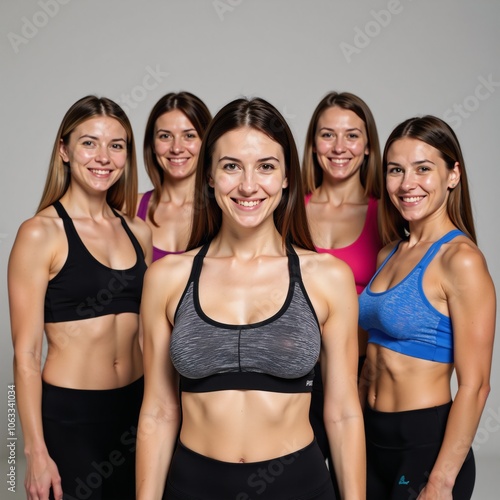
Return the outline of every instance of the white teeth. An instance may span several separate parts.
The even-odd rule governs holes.
[[[187,159],[185,158],[170,158],[169,161],[174,164],[181,164],[187,161]]]
[[[403,197],[402,200],[409,203],[416,202],[422,199],[424,197],[420,197],[421,196],[417,197]]]
[[[236,202],[240,205],[247,207],[252,207],[257,205],[261,202],[257,201],[249,201],[239,200]]]
[[[341,165],[342,164],[348,163],[349,160],[347,159],[333,159],[333,157],[330,161],[333,163]]]
[[[96,174],[101,175],[105,175],[109,173],[111,171],[107,170],[102,170],[96,169],[92,169],[91,171]]]

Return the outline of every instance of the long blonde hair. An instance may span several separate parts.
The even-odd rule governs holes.
[[[66,113],[59,128],[54,144],[44,189],[38,208],[37,213],[51,205],[65,194],[70,184],[70,172],[69,165],[63,161],[60,155],[60,148],[61,142],[68,146],[70,136],[77,126],[88,119],[101,116],[106,116],[116,119],[125,129],[127,136],[127,160],[124,172],[120,179],[107,191],[107,201],[110,206],[118,210],[125,210],[133,217],[137,201],[138,182],[135,146],[132,128],[128,118],[120,106],[108,98],[90,95],[80,99],[72,105]]]

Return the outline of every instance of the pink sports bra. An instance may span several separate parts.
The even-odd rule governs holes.
[[[341,259],[349,265],[354,275],[358,296],[367,285],[374,274],[376,270],[377,255],[382,246],[379,234],[377,212],[378,200],[375,198],[369,198],[367,213],[363,229],[357,240],[350,245],[340,248],[327,249],[318,247],[315,249],[320,253],[327,253]],[[305,204],[307,205],[311,199],[312,193],[305,196]]]

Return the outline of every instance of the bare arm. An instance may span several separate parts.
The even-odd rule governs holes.
[[[363,417],[358,397],[357,382],[358,350],[357,330],[358,316],[358,300],[352,273],[347,265],[337,259],[323,259],[316,275],[317,289],[321,289],[324,306],[321,321],[323,325],[322,336],[321,368],[324,386],[324,420],[339,486],[342,498],[356,500],[365,498],[366,482],[365,450]]]
[[[156,262],[148,270],[145,277],[141,309],[141,318],[144,336],[144,348],[145,392],[140,414],[138,431],[136,476],[138,500],[150,500],[161,499],[180,424],[180,411],[177,374],[170,360],[169,349],[171,330],[172,326],[167,317],[167,303],[169,299],[169,283],[175,280],[175,272],[164,262]]]
[[[19,231],[10,256],[8,271],[8,283],[11,326],[14,351],[14,376],[16,387],[18,409],[23,432],[27,465],[25,484],[28,500],[48,500],[49,490],[53,486],[55,499],[62,498],[60,478],[56,465],[49,456],[44,440],[42,425],[41,406],[42,389],[41,368],[42,345],[44,328],[44,300],[53,256],[51,246],[48,242],[53,241],[54,231],[38,217],[24,223]]]
[[[448,418],[445,435],[438,457],[429,477],[428,484],[419,496],[419,500],[436,499],[451,499],[453,486],[473,441],[490,389],[490,375],[496,313],[496,302],[494,286],[481,253],[469,244],[460,244],[461,249],[452,256],[446,267],[446,272],[450,277],[449,282],[444,285],[453,327],[455,367],[457,375],[458,389]]]

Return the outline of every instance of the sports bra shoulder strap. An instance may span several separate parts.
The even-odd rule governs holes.
[[[433,243],[421,260],[420,265],[424,265],[431,261],[443,244],[447,243],[452,240],[456,237],[462,235],[466,236],[463,232],[457,229],[454,229],[447,233],[438,240]]]
[[[144,220],[146,220],[147,216],[147,211],[148,205],[152,195],[153,191],[148,191],[143,194],[143,195],[140,201],[139,206],[137,212],[137,216]]]
[[[70,219],[69,215],[68,214],[63,206],[59,200],[58,200],[54,202],[53,205],[58,215],[61,219]]]
[[[203,263],[203,260],[207,253],[211,242],[204,244],[199,251],[195,256],[193,260],[193,264],[188,283],[192,281],[197,282],[199,279],[200,274]]]
[[[290,275],[290,279],[293,281],[301,281],[300,260],[295,250],[291,244],[287,244],[287,248],[288,264]]]

